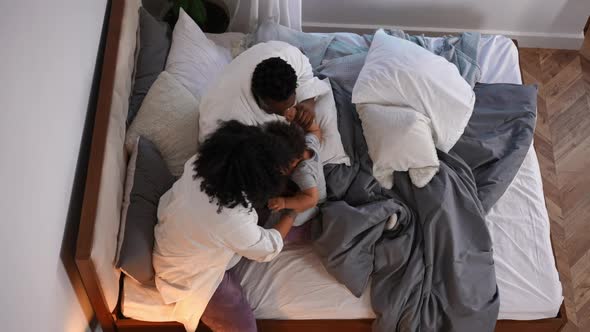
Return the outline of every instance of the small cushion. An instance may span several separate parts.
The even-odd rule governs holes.
[[[139,48],[139,52],[135,69],[135,79],[132,92],[129,101],[129,109],[127,119],[127,125],[131,124],[137,113],[150,87],[154,83],[158,76],[164,69],[168,53],[171,43],[171,32],[167,23],[159,21],[151,15],[142,7],[140,7]]]
[[[173,175],[178,176],[182,175],[185,162],[198,151],[198,103],[194,96],[168,72],[164,71],[160,75],[149,91],[135,119],[129,128],[126,139],[126,146],[130,152],[138,136],[143,136],[153,142],[162,154],[165,161]]]
[[[475,100],[475,95],[469,84],[462,78],[456,66],[439,56],[409,41],[388,35],[383,30],[379,30],[375,35],[367,56],[366,62],[361,71],[353,90],[352,102],[356,104],[367,103],[386,105],[406,106],[430,118],[436,147],[447,153],[454,145],[462,134],[472,113]]]
[[[154,285],[154,270],[152,264],[152,252],[154,244],[154,228],[157,222],[157,210],[160,197],[172,186],[175,180],[154,144],[145,138],[141,137],[136,140],[128,165],[119,235],[117,256],[115,265],[132,278],[145,285]]]
[[[230,50],[224,48],[216,45],[215,43],[208,39],[196,23],[181,8],[178,20],[175,26],[173,33],[172,43],[166,66],[166,70],[180,82],[184,87],[189,90],[198,101],[209,85],[216,79],[223,69],[232,59]]]
[[[406,171],[414,169],[421,169],[421,172],[414,172],[416,181],[412,178],[414,185],[421,187],[427,184],[438,170],[439,162],[433,141],[430,126],[430,120],[425,116],[406,107],[394,106],[385,106],[370,104],[357,105],[357,111],[362,124],[363,130],[370,156],[373,162],[373,174],[383,187],[392,188],[394,171]]]
[[[320,158],[323,165],[328,164],[339,164],[343,163],[350,166],[350,160],[344,150],[340,134],[338,128],[338,120],[334,97],[330,83],[328,78],[321,80],[326,83],[330,87],[327,93],[318,96],[316,103],[316,119],[322,131],[322,137],[320,153]]]

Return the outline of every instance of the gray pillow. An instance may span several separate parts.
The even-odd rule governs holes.
[[[332,83],[336,83],[350,93],[351,93],[359,75],[365,63],[367,52],[358,53],[338,58],[326,61],[316,69],[315,73],[321,78],[328,77]]]
[[[154,270],[152,264],[152,254],[154,243],[154,228],[157,222],[157,210],[160,197],[171,188],[175,180],[154,144],[145,138],[139,137],[133,151],[128,165],[124,196],[122,216],[119,231],[118,248],[115,266],[132,278],[145,285],[154,285]]]
[[[271,20],[269,20],[260,24],[255,32],[250,36],[251,40],[248,44],[252,46],[259,43],[274,40],[282,41],[290,44],[300,49],[309,59],[312,68],[318,67],[323,59],[327,49],[334,36],[320,36],[302,32],[280,25]]]
[[[144,8],[140,6],[139,13],[140,17],[139,28],[139,51],[135,71],[135,79],[132,92],[129,99],[129,109],[127,119],[127,125],[130,125],[139,110],[144,98],[151,86],[159,75],[164,69],[171,43],[171,33],[170,28],[166,22],[159,21],[155,18]]]

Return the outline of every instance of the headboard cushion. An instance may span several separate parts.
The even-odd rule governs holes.
[[[132,86],[132,80],[135,63],[135,54],[139,16],[139,9],[142,0],[126,0],[125,5],[118,51],[114,86],[105,147],[93,236],[93,243],[90,257],[96,269],[100,285],[109,308],[112,312],[116,306],[118,298],[120,272],[114,266],[119,226],[121,215],[122,198],[126,171],[127,157],[124,146],[129,97]]]

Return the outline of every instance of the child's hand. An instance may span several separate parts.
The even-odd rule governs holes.
[[[297,111],[295,115],[294,122],[300,125],[306,132],[313,123],[315,119],[315,99],[308,99],[296,105],[295,107]]]
[[[268,208],[274,211],[277,211],[285,209],[285,201],[284,197],[277,197],[275,198],[271,198],[268,203]]]
[[[298,110],[294,107],[292,107],[286,110],[284,114],[285,119],[290,123],[294,121],[296,117],[297,111]]]

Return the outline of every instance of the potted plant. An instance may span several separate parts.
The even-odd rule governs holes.
[[[223,1],[207,0],[173,0],[170,9],[167,14],[166,19],[172,27],[176,23],[181,8],[197,23],[204,32],[215,33],[221,33],[225,32],[229,24],[229,10]]]

